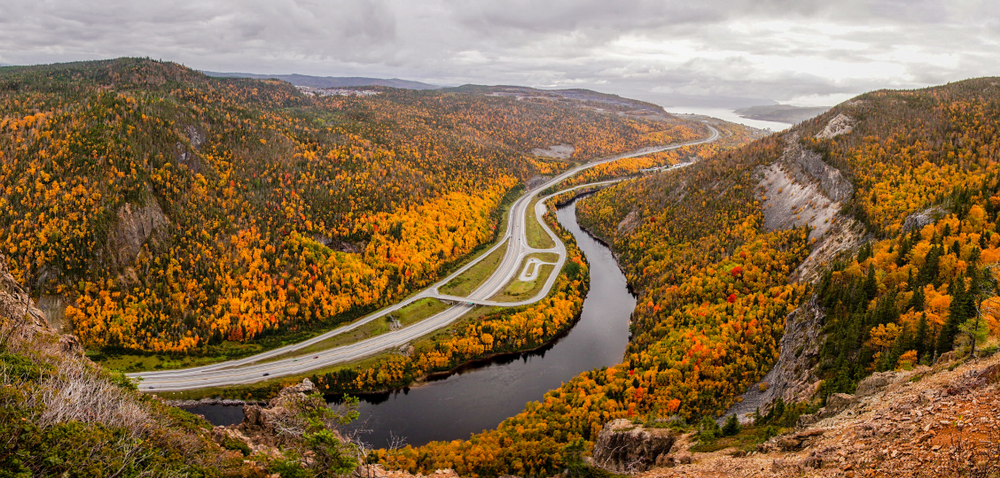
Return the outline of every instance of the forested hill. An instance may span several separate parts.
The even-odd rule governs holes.
[[[176,64],[137,59],[118,60],[0,69],[0,243],[15,279],[27,285],[52,319],[78,334],[88,348],[183,352],[223,342],[246,342],[264,334],[291,332],[307,324],[331,325],[351,314],[385,304],[438,277],[443,269],[493,237],[498,209],[505,196],[528,178],[561,170],[575,162],[648,145],[703,137],[705,127],[665,116],[648,120],[629,115],[626,108],[595,108],[584,103],[525,100],[479,94],[373,88],[378,94],[366,96],[307,96],[285,81],[209,77]],[[567,161],[535,156],[529,151],[562,144],[574,146]]]
[[[731,348],[761,332],[777,341],[783,328],[784,315],[766,313],[773,302],[800,303],[801,291],[784,298],[752,284],[760,274],[749,275],[742,251],[759,241],[772,242],[783,233],[771,229],[810,226],[813,253],[826,260],[807,263],[819,273],[816,294],[826,314],[817,359],[823,394],[852,391],[857,381],[874,371],[928,362],[969,339],[958,331],[978,327],[977,341],[998,330],[994,317],[987,315],[979,327],[964,323],[975,315],[975,306],[994,293],[983,288],[983,280],[994,273],[982,271],[1000,259],[997,213],[1000,209],[998,171],[1000,80],[986,77],[917,91],[878,91],[862,95],[798,126],[664,179],[635,181],[601,193],[581,205],[581,220],[609,241],[621,255],[630,283],[640,292],[641,304],[634,316],[636,330],[630,350],[662,367],[706,348],[718,351],[700,361],[697,383],[708,383],[706,376],[740,383],[741,388],[761,377],[777,356],[773,349],[763,354],[755,347],[752,362],[742,374],[716,373],[744,360]],[[761,271],[779,282],[810,275],[796,268],[803,257],[788,261],[769,261]],[[782,197],[810,188],[812,197],[783,210]],[[792,178],[783,189],[774,183],[775,176]]]
[[[1000,261],[1000,179],[998,175],[1000,80],[984,78],[916,91],[878,91],[862,95],[802,124],[737,149],[720,150],[719,145],[700,147],[717,151],[691,167],[620,183],[579,202],[579,221],[612,246],[639,301],[631,319],[632,338],[621,365],[581,374],[493,431],[464,442],[437,443],[388,455],[388,461],[425,471],[451,466],[463,473],[547,476],[576,460],[591,445],[606,422],[621,418],[682,431],[706,431],[691,438],[711,444],[713,421],[768,372],[779,357],[786,320],[819,321],[815,328],[801,327],[805,342],[787,351],[793,370],[805,377],[804,393],[790,393],[800,403],[768,412],[747,446],[795,423],[802,412],[819,408],[833,392],[853,392],[859,379],[878,370],[907,369],[949,353],[967,354],[973,342],[980,352],[994,353],[1000,324],[990,313],[978,317],[975,305],[991,310],[995,271],[987,269]]]

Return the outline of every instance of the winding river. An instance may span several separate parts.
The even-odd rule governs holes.
[[[471,434],[494,428],[505,419],[522,411],[527,402],[541,400],[546,391],[556,388],[582,371],[613,365],[619,362],[627,345],[629,333],[628,320],[637,302],[627,289],[626,281],[609,249],[580,228],[576,220],[575,202],[558,210],[556,215],[562,226],[572,233],[590,265],[590,291],[584,303],[581,318],[567,333],[541,350],[471,364],[445,378],[431,381],[420,386],[384,394],[363,396],[359,411],[361,418],[349,426],[359,439],[377,448],[388,446],[396,438],[416,447],[437,440],[467,439]],[[239,407],[203,406],[189,410],[203,414],[214,424],[231,424],[243,418]]]

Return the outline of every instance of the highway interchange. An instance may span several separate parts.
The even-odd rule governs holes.
[[[539,193],[586,169],[605,163],[717,140],[721,133],[710,125],[706,125],[712,133],[709,137],[696,141],[643,149],[582,164],[551,179],[544,184],[525,193],[510,208],[506,233],[493,247],[475,259],[429,287],[399,302],[360,319],[307,340],[241,359],[186,369],[134,373],[127,376],[138,381],[140,390],[146,392],[173,391],[247,384],[284,376],[305,375],[313,371],[356,360],[387,350],[400,348],[423,336],[451,324],[477,306],[499,306],[514,307],[534,303],[547,296],[567,257],[565,246],[541,218],[546,212],[545,201],[555,195],[546,196],[535,202],[534,215],[556,246],[542,249],[530,247],[527,236],[528,208]],[[433,298],[455,303],[451,307],[430,317],[405,327],[352,343],[298,356],[289,356],[296,352],[384,317],[424,298]],[[512,279],[528,272],[528,256],[540,253],[553,253],[559,256],[555,263],[532,264],[536,269],[545,264],[555,264],[545,284],[533,298],[515,302],[498,302],[489,299],[503,290]],[[488,278],[465,298],[440,293],[438,289],[467,271],[500,247],[507,247],[502,261]],[[616,179],[581,185],[561,191],[557,194],[576,189],[622,181]]]

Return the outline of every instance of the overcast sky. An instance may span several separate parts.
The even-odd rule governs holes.
[[[514,84],[541,87],[583,87],[649,100],[666,106],[709,102],[708,97],[771,99],[800,106],[834,104],[871,89],[920,87],[979,76],[1000,75],[1000,2],[993,0],[793,0],[658,0],[181,0],[173,1],[3,0],[0,4],[0,64],[30,64],[134,56],[175,61],[200,70],[275,74],[294,73],[324,76],[396,77],[440,84]]]

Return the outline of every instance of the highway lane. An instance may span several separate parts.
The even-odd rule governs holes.
[[[140,390],[149,392],[183,390],[253,383],[281,376],[297,375],[366,357],[387,350],[400,348],[416,339],[453,323],[476,305],[515,307],[534,303],[548,295],[566,259],[565,246],[558,237],[544,222],[545,201],[557,194],[586,187],[615,183],[622,179],[604,181],[577,186],[540,199],[534,207],[535,217],[556,246],[548,249],[533,248],[528,244],[526,227],[529,206],[538,193],[582,171],[604,163],[718,140],[720,132],[706,123],[711,132],[710,136],[701,140],[665,146],[646,148],[580,165],[557,176],[518,198],[509,211],[507,229],[503,237],[490,249],[443,279],[397,303],[358,320],[307,340],[248,357],[195,368],[127,374],[130,378],[140,380]],[[386,316],[418,300],[429,297],[458,303],[444,311],[409,326],[354,343],[309,354],[274,360],[267,360],[293,353]],[[501,291],[521,270],[527,256],[536,253],[556,253],[558,258],[543,287],[535,297],[518,302],[496,302],[488,299]],[[500,247],[507,247],[504,256],[494,273],[465,298],[440,293],[439,288],[468,270]]]

